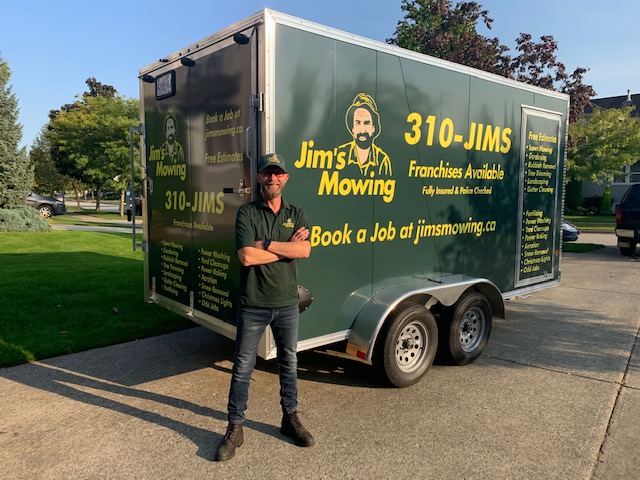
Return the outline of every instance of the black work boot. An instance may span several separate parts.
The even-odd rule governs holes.
[[[302,425],[300,420],[295,412],[288,414],[285,412],[282,419],[281,433],[284,435],[293,439],[295,444],[302,447],[314,446],[314,438]]]
[[[218,448],[216,455],[216,461],[225,461],[230,459],[234,456],[236,448],[242,446],[244,440],[243,435],[243,425],[239,424],[229,423],[226,433]]]

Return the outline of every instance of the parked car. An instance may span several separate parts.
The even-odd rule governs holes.
[[[625,193],[616,211],[616,227],[617,245],[620,249],[621,254],[627,256],[634,256],[637,244],[640,240],[640,184],[634,184]]]
[[[577,241],[580,232],[578,228],[572,223],[565,220],[563,220],[561,225],[562,233],[562,242],[568,242]]]
[[[55,215],[63,215],[66,211],[65,204],[53,197],[46,196],[33,192],[29,192],[26,198],[26,204],[37,209],[43,218],[49,218]]]
[[[129,221],[131,221],[132,211],[132,203],[130,193],[128,190],[125,197],[125,212]],[[139,196],[135,196],[135,215],[138,216],[142,215],[142,198]]]

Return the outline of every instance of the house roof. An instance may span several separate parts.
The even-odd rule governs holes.
[[[636,109],[632,112],[632,116],[640,116],[640,94],[631,94],[629,90],[626,95],[599,98],[595,99],[591,99],[591,105],[586,106],[585,110],[585,114],[590,114],[593,112],[594,106],[605,109],[614,108],[620,108],[632,105]]]

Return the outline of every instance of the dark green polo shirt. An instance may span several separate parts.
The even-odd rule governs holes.
[[[291,306],[298,304],[297,281],[298,276],[297,267],[297,259],[286,259],[267,264],[241,268],[240,303],[250,306],[272,308]],[[244,205],[238,210],[235,227],[236,249],[249,246],[255,246],[255,241],[268,239],[280,242],[287,242],[296,230],[302,227],[308,228],[307,219],[302,207],[288,203],[283,199],[281,208],[277,215],[260,199]]]

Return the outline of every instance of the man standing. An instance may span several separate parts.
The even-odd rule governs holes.
[[[315,443],[312,435],[303,427],[297,415],[297,349],[299,309],[298,305],[297,258],[308,258],[311,249],[306,215],[301,207],[291,204],[282,198],[282,192],[289,178],[283,157],[277,154],[269,154],[260,158],[257,177],[261,194],[257,200],[242,206],[238,211],[236,219],[236,250],[242,266],[234,363],[228,405],[228,429],[217,451],[216,460],[223,461],[233,457],[236,449],[244,443],[243,426],[248,399],[250,380],[256,362],[257,346],[267,326],[271,326],[277,348],[277,360],[279,373],[281,405],[283,411],[281,434],[292,438],[298,446],[311,446]]]

